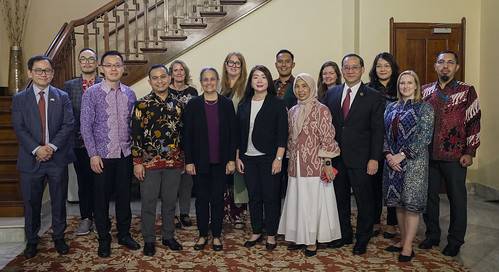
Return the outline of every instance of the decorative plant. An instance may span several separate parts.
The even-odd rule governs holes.
[[[27,16],[29,1],[31,0],[0,0],[0,6],[2,10],[3,19],[7,27],[7,31],[9,40],[11,45],[15,45],[20,46],[22,42]]]

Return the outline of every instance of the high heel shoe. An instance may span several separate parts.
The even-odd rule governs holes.
[[[194,246],[194,249],[197,250],[203,250],[207,244],[208,241],[207,237],[200,237]],[[199,243],[199,239],[200,240],[203,239],[204,239],[204,242],[203,243]]]
[[[270,243],[267,241],[265,246],[267,250],[272,251],[270,250],[274,250],[277,246],[277,242],[275,243]]]
[[[414,251],[412,251],[410,256],[403,255],[401,254],[399,255],[398,260],[400,262],[410,262],[415,255]]]
[[[253,247],[254,246],[258,243],[262,241],[263,240],[263,236],[261,235],[255,240],[248,240],[244,243],[244,247],[249,248]]]
[[[220,239],[221,238],[215,237],[213,239],[212,249],[215,251],[219,251],[223,250],[223,245]],[[219,240],[217,241],[221,244],[215,244],[215,240]]]

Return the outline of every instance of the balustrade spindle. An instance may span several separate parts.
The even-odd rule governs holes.
[[[110,47],[109,42],[109,18],[108,13],[105,13],[104,18],[103,26],[104,30],[104,51],[109,51]]]

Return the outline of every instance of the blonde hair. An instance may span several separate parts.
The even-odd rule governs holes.
[[[244,96],[245,88],[246,84],[247,74],[246,62],[244,57],[241,53],[237,52],[230,52],[226,57],[223,64],[222,77],[221,83],[222,85],[222,92],[221,94],[225,96],[230,96],[233,92],[235,96],[241,98]],[[241,72],[239,77],[232,88],[231,88],[226,65],[229,60],[232,56],[236,56],[241,63]]]
[[[414,96],[414,102],[420,102],[422,99],[422,93],[420,81],[418,75],[412,70],[405,70],[407,71],[403,71],[398,77],[397,82],[397,99],[398,97],[399,101],[403,99],[402,98],[400,94],[400,83],[401,77],[405,75],[409,75],[413,77],[416,84],[416,88]]]

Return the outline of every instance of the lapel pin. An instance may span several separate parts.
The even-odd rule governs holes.
[[[359,96],[364,96],[364,93],[362,92],[358,93],[361,95]]]
[[[48,99],[53,102],[56,100],[53,98]]]

